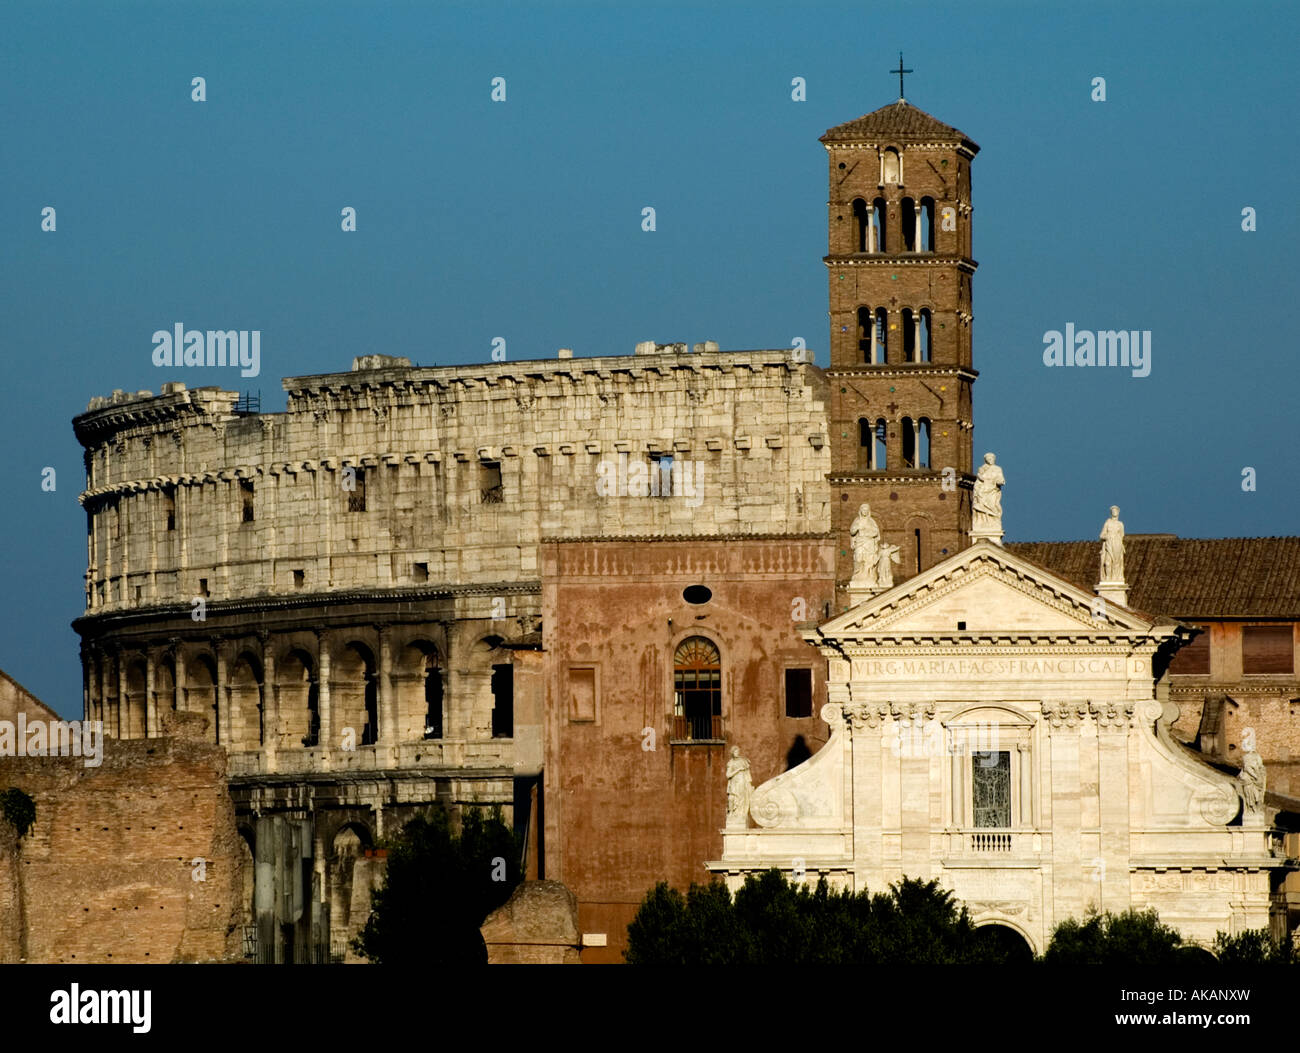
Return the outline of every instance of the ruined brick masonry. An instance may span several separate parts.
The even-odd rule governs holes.
[[[226,788],[225,751],[203,743],[174,737],[137,741],[106,741],[102,766],[87,768],[79,758],[0,759],[0,789],[17,786],[35,800],[36,822],[20,842],[13,827],[0,819],[0,962],[219,962],[241,958],[240,901],[245,875],[233,807]],[[203,859],[203,881],[195,881],[195,859]]]

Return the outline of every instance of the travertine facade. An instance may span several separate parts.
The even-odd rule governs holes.
[[[289,825],[264,837],[312,859],[316,877],[294,918],[271,917],[279,900],[268,896],[258,921],[265,960],[300,960],[332,945],[327,916],[349,856],[427,803],[509,805],[531,790],[542,770],[539,543],[547,536],[782,535],[824,530],[828,513],[825,385],[819,370],[786,351],[720,352],[715,345],[648,345],[629,356],[421,369],[384,355],[360,358],[349,373],[286,379],[288,410],[280,415],[245,412],[232,392],[167,384],[162,394],[98,398],[73,424],[86,450],[88,527],[87,612],[75,625],[82,637],[86,713],[120,738],[158,735],[177,711],[207,716],[207,737],[231,750],[232,792],[255,842],[269,817]]]
[[[1196,942],[1210,943],[1216,932],[1287,925],[1282,883],[1293,866],[1274,821],[1282,807],[1199,758],[1168,735],[1178,708],[1168,701],[1167,660],[1192,630],[1168,619],[1150,619],[1112,603],[1099,615],[1096,597],[985,540],[806,634],[829,661],[829,743],[805,763],[754,788],[749,811],[755,826],[725,829],[723,857],[709,866],[735,886],[748,874],[774,866],[850,888],[878,891],[904,876],[939,879],[969,906],[976,924],[997,924],[1018,932],[1036,954],[1044,951],[1053,926],[1088,909],[1156,908],[1162,919]]]

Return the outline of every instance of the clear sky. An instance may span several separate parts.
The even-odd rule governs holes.
[[[1209,536],[1300,534],[1294,381],[1297,217],[1297,5],[1293,3],[725,3],[451,4],[5,3],[0,12],[0,349],[6,369],[0,437],[9,453],[8,499],[0,505],[0,666],[65,715],[81,707],[77,638],[69,624],[84,607],[85,518],[76,501],[85,476],[70,421],[95,394],[160,387],[169,378],[262,392],[264,410],[283,409],[282,376],[346,370],[357,353],[406,354],[421,365],[484,362],[501,336],[510,359],[630,353],[637,341],[719,341],[723,348],[787,347],[798,336],[827,364],[825,129],[896,100],[898,50],[906,55],[908,100],[981,144],[973,167],[976,456],[993,449],[1004,468],[1008,540],[1092,538],[1114,502],[1130,531]],[[153,367],[151,334],[180,322],[188,327],[261,330],[261,377],[242,381],[232,371]],[[1043,366],[1044,333],[1065,328],[1151,330],[1152,373]],[[343,207],[357,209],[357,232],[340,230]],[[193,77],[205,77],[207,102],[191,101]],[[506,102],[490,100],[492,78],[505,77]],[[57,231],[40,230],[44,207],[56,208]],[[807,101],[792,101],[792,78],[805,77]],[[643,207],[656,208],[657,230],[641,230]],[[43,467],[56,468],[56,491],[41,490]],[[1257,231],[1241,230],[1245,207],[1256,209]],[[1093,101],[1093,77],[1105,77],[1106,101]],[[1246,466],[1257,471],[1256,491],[1241,489]]]

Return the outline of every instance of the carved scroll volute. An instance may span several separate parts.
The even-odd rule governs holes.
[[[759,827],[772,827],[781,825],[797,817],[798,809],[796,799],[790,791],[780,787],[756,789],[751,803],[750,814]]]
[[[1198,794],[1199,809],[1202,818],[1214,825],[1226,825],[1236,818],[1241,806],[1241,798],[1238,792],[1229,786],[1217,785]]]

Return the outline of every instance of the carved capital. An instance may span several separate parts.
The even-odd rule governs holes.
[[[1113,729],[1126,729],[1131,726],[1134,714],[1134,706],[1130,703],[1100,702],[1088,702],[1088,709],[1100,728]]]
[[[891,716],[891,706],[887,703],[861,703],[844,707],[844,717],[846,722],[850,727],[863,728],[876,728],[880,726],[881,722]]]
[[[1089,705],[1085,702],[1060,701],[1042,703],[1042,711],[1051,728],[1056,729],[1063,727],[1073,729],[1079,726],[1089,714]]]

